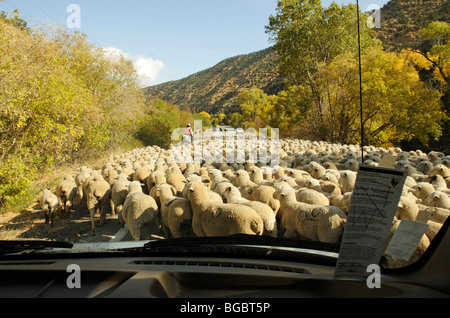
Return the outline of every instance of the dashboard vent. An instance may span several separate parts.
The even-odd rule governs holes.
[[[141,260],[137,261],[133,261],[134,264],[143,265],[166,266],[188,266],[216,268],[234,268],[260,270],[265,270],[282,272],[293,273],[306,274],[310,274],[310,272],[304,269],[284,266],[272,265],[249,263],[225,262],[199,261],[160,260]]]

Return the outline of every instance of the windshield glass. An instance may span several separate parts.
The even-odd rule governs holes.
[[[331,244],[347,256],[346,244],[356,237],[366,239],[376,235],[384,267],[402,267],[417,261],[430,245],[450,213],[450,138],[449,121],[450,25],[449,0],[425,1],[390,0],[344,1],[315,0],[179,1],[26,1],[0,1],[0,241],[41,240],[69,242],[74,244],[224,237],[240,234],[321,243],[327,251]],[[412,235],[394,240],[398,228]]]

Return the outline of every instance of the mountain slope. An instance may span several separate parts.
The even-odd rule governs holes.
[[[152,86],[145,89],[146,94],[150,94],[173,104],[177,105],[181,108],[195,112],[206,111],[212,114],[238,112],[239,108],[235,101],[238,94],[243,91],[254,87],[262,89],[268,94],[275,94],[283,89],[283,79],[278,74],[278,69],[276,60],[276,56],[271,47],[260,51],[245,55],[241,55],[227,59],[210,68],[180,80],[168,82],[157,86]]]
[[[423,42],[423,40],[419,34],[419,31],[427,26],[430,22],[437,21],[450,22],[450,0],[390,0],[381,10],[381,28],[376,30],[376,35],[383,43],[386,50],[391,51],[399,51],[404,48],[413,48],[418,49]]]

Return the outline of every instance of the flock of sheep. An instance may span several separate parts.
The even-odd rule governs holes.
[[[154,235],[170,238],[201,236],[224,236],[236,234],[266,235],[275,237],[294,238],[339,244],[344,230],[358,168],[362,161],[359,146],[289,139],[280,139],[279,144],[280,163],[275,170],[264,164],[248,161],[243,164],[211,163],[182,163],[174,159],[173,147],[168,150],[153,146],[110,157],[99,171],[83,166],[76,175],[65,176],[54,193],[48,190],[43,191],[41,206],[45,212],[46,222],[53,224],[53,216],[58,208],[68,213],[75,208],[74,201],[88,206],[92,223],[92,234],[95,234],[96,212],[100,214],[99,225],[105,224],[107,213],[117,214],[121,225],[127,224],[134,240],[149,239]],[[395,230],[402,219],[419,220],[428,223],[429,227],[417,249],[417,254],[421,254],[432,240],[450,213],[450,157],[438,152],[423,153],[419,151],[404,152],[398,148],[364,147],[364,165],[377,166],[385,153],[397,157],[394,168],[406,170],[408,174],[391,232]],[[248,153],[248,143],[244,149]]]

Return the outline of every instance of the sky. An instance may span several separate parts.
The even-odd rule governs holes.
[[[28,27],[37,28],[46,25],[60,25],[72,30],[80,31],[88,36],[88,41],[113,53],[119,53],[132,60],[140,76],[140,85],[144,87],[184,78],[215,65],[224,59],[265,49],[272,45],[265,30],[269,17],[276,13],[277,0],[90,0],[3,0],[0,4],[0,11],[10,12],[18,8],[22,18],[28,22]],[[365,11],[372,3],[382,8],[389,0],[359,0],[361,10]],[[356,3],[356,0],[336,0],[338,4]],[[333,0],[323,0],[322,5],[327,8]]]

